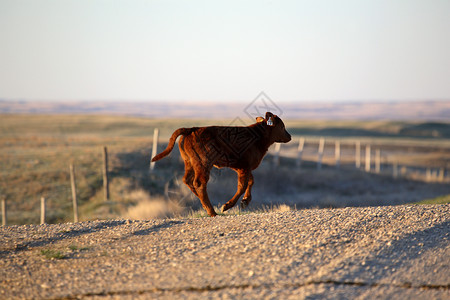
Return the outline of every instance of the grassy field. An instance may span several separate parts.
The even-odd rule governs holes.
[[[138,211],[148,210],[147,214],[139,218],[173,215],[201,215],[200,204],[180,182],[183,174],[183,165],[180,161],[177,148],[170,157],[157,163],[155,172],[150,175],[148,171],[154,127],[160,129],[160,140],[164,145],[175,128],[216,124],[221,125],[230,124],[231,120],[150,119],[129,117],[84,115],[6,115],[0,115],[0,198],[7,199],[9,224],[22,224],[39,223],[39,198],[46,197],[48,222],[60,222],[71,221],[71,196],[69,174],[69,163],[75,164],[80,215],[81,220],[132,216]],[[383,162],[395,159],[401,164],[408,166],[443,168],[450,169],[450,124],[442,123],[328,121],[303,121],[287,120],[287,129],[295,136],[293,142],[283,147],[281,166],[274,169],[268,156],[255,174],[254,201],[251,205],[252,209],[282,208],[286,205],[290,207],[331,207],[411,203],[450,194],[448,183],[427,182],[412,178],[403,178],[393,181],[389,175],[366,173],[344,165],[351,165],[353,146],[349,146],[355,139],[383,147]],[[235,174],[228,170],[214,170],[208,187],[214,205],[222,204],[235,193]],[[343,145],[342,170],[335,170],[331,165],[318,172],[313,161],[317,158],[317,143],[320,136],[326,136],[327,144],[324,162],[332,165],[334,155],[333,140],[339,139]],[[111,201],[104,203],[102,191],[102,146],[107,146],[110,155]],[[301,170],[294,169],[298,136],[306,136],[305,161]]]

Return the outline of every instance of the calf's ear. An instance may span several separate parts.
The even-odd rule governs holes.
[[[264,121],[264,118],[262,117],[258,117],[257,116],[256,121],[259,123]]]
[[[265,119],[268,120],[270,116],[271,117],[273,118],[275,116],[270,112],[266,112]]]
[[[270,112],[266,112],[266,117],[267,125],[270,126],[274,126],[274,121],[273,123],[274,115]]]

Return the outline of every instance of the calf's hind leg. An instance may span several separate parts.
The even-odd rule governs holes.
[[[209,179],[209,171],[205,172],[204,170],[195,170],[195,176],[194,181],[193,183],[196,191],[195,195],[196,194],[200,200],[203,207],[211,217],[215,217],[217,214],[214,209],[210,202],[209,197],[207,191],[207,183]]]
[[[182,136],[179,143],[179,147],[181,156],[183,159],[185,167],[185,173],[183,177],[183,181],[197,197],[199,197],[195,187],[194,184],[195,172],[191,162],[191,157],[186,153],[185,148],[185,138]]]
[[[206,188],[209,178],[209,174],[211,167],[208,168],[203,165],[199,156],[194,150],[191,139],[182,136],[179,142],[180,153],[184,161],[185,165],[185,173],[183,179],[183,181],[200,200],[203,207],[212,218],[217,215],[213,207],[210,202],[207,192]]]
[[[183,177],[183,181],[191,190],[197,197],[199,197],[195,187],[194,185],[194,181],[195,173],[193,168],[188,159],[184,161],[185,165],[185,173]]]

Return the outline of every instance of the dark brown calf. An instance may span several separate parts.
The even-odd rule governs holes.
[[[231,127],[219,126],[180,128],[173,133],[166,149],[161,153],[155,156],[151,161],[157,161],[168,155],[172,150],[178,136],[182,136],[179,142],[179,149],[185,164],[185,174],[182,180],[200,200],[204,209],[213,217],[217,215],[209,199],[207,192],[207,184],[210,175],[210,171],[213,166],[218,168],[227,167],[236,171],[238,175],[238,185],[236,194],[220,209],[223,212],[233,207],[245,191],[241,204],[244,209],[251,201],[251,189],[254,183],[251,171],[257,168],[271,145],[276,142],[288,143],[292,138],[286,130],[283,121],[277,116],[267,111],[265,118],[260,117],[256,118],[257,123],[244,127]]]

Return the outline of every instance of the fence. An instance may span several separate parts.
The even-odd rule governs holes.
[[[446,171],[444,167],[425,167],[421,166],[415,167],[399,164],[398,160],[393,156],[389,156],[389,151],[383,149],[384,145],[372,145],[369,143],[358,140],[350,141],[342,141],[338,139],[310,138],[300,137],[297,143],[283,144],[276,143],[271,151],[273,158],[272,163],[274,167],[280,166],[280,158],[286,157],[295,159],[295,167],[293,163],[292,166],[300,170],[305,168],[304,164],[306,160],[315,162],[318,171],[322,170],[327,161],[326,168],[334,168],[338,170],[350,167],[354,169],[377,174],[389,175],[395,178],[410,176],[413,172],[415,180],[419,178],[428,182],[444,182],[449,181],[446,176]],[[68,167],[70,182],[70,189],[72,201],[73,221],[79,222],[76,168],[76,164],[72,161]],[[105,145],[102,149],[102,169],[101,167],[102,179],[103,198],[106,203],[110,200],[109,181],[109,160],[108,149]],[[46,206],[48,200],[44,197],[40,197],[40,223],[42,224],[46,222],[48,208]],[[156,155],[158,147],[159,135],[159,129],[154,129],[152,152],[147,157],[152,157]],[[7,199],[3,198],[1,202],[2,220],[2,225],[7,225]],[[151,162],[148,166],[148,173],[157,173],[158,168],[155,168],[155,164]]]
[[[67,172],[70,184],[71,209],[73,213],[73,222],[79,222],[78,198],[78,194],[76,164],[73,160],[68,165],[67,171],[60,170],[61,173]],[[110,156],[108,153],[108,147],[104,146],[101,149],[102,157],[101,170],[102,178],[103,200],[107,205],[110,200],[110,168],[109,164],[110,160]],[[2,219],[2,225],[8,225],[8,215],[7,204],[8,202],[5,195],[0,194]],[[39,220],[41,224],[46,223],[48,210],[46,197],[40,197],[40,216]],[[154,131],[154,136],[153,140],[152,153],[151,157],[155,156],[158,148],[158,141],[159,131],[156,127]],[[154,163],[151,163],[148,169],[149,174],[154,171]],[[90,152],[85,155],[92,155]],[[149,158],[149,155],[145,156]],[[131,176],[134,174],[128,174]]]
[[[69,172],[71,195],[72,199],[73,217],[73,222],[79,222],[78,211],[78,206],[76,178],[75,166],[73,162],[71,162],[68,168]],[[103,177],[104,197],[105,201],[109,201],[109,191],[108,168],[108,159],[107,148],[106,146],[102,148],[103,150],[103,163],[102,165]],[[41,196],[40,201],[40,223],[42,224],[46,223],[46,213],[47,209],[46,204],[46,198]],[[7,200],[4,196],[1,201],[2,221],[2,225],[7,225]]]
[[[339,170],[343,164],[342,155],[342,148],[346,147],[347,151],[346,167],[352,166],[356,169],[360,170],[363,162],[363,171],[378,174],[390,174],[395,178],[402,176],[408,176],[408,174],[415,173],[414,178],[424,180],[428,182],[446,182],[448,175],[444,167],[429,167],[405,165],[400,165],[398,161],[397,155],[388,155],[389,150],[383,151],[383,147],[392,148],[392,145],[378,145],[374,146],[369,143],[362,144],[360,140],[356,140],[352,142],[342,142],[341,140],[335,139],[328,141],[323,137],[312,139],[307,143],[305,137],[298,138],[298,146],[294,154],[292,150],[292,145],[288,146],[284,144],[276,144],[275,149],[272,153],[274,157],[273,164],[277,167],[280,163],[279,155],[280,157],[281,148],[287,147],[291,148],[285,156],[296,157],[296,168],[302,169],[302,162],[305,157],[305,149],[308,143],[311,148],[317,147],[316,154],[309,155],[312,161],[316,155],[316,162],[317,170],[321,170],[325,158],[327,149],[332,149],[329,153],[328,157],[329,165]],[[352,156],[352,159],[347,158]]]

